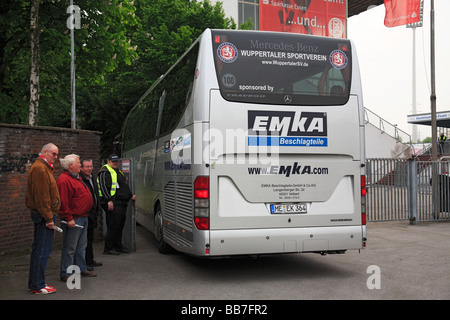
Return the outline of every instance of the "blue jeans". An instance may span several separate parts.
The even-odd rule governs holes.
[[[39,213],[35,213],[31,212],[31,218],[34,224],[34,236],[32,244],[32,251],[30,257],[30,263],[28,284],[28,288],[32,290],[39,290],[45,287],[45,272],[48,260],[53,246],[54,230],[46,227],[46,221],[41,217]]]
[[[63,246],[61,256],[60,277],[66,277],[72,275],[67,272],[68,267],[72,265],[76,265],[80,268],[80,272],[84,272],[87,268],[85,258],[85,253],[87,242],[87,236],[88,218],[86,217],[74,218],[76,224],[85,227],[81,228],[76,227],[72,228],[68,227],[66,224],[62,224],[63,234]]]

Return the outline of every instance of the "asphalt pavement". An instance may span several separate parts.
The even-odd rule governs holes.
[[[450,300],[450,221],[411,225],[407,222],[385,222],[369,223],[367,248],[360,251],[352,251],[339,255],[322,255],[308,253],[267,256],[259,258],[213,259],[200,259],[177,253],[163,255],[157,251],[153,235],[141,227],[137,227],[136,252],[114,256],[102,254],[103,243],[95,243],[95,259],[103,263],[102,267],[95,268],[98,277],[79,279],[79,288],[70,288],[59,279],[59,268],[60,250],[54,249],[49,260],[45,281],[57,289],[56,293],[49,295],[32,295],[27,288],[29,254],[0,256],[0,300],[182,300],[186,302],[185,308],[193,306],[187,301],[216,300],[260,301],[273,300],[418,300]],[[193,309],[180,310],[176,312],[199,312]]]

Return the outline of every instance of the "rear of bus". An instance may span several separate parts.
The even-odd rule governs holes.
[[[200,57],[198,82],[205,81],[208,72],[214,72],[206,94],[208,107],[204,112],[202,156],[210,175],[194,177],[195,217],[198,227],[210,233],[206,252],[211,256],[221,256],[247,254],[251,255],[296,252],[342,253],[349,249],[362,249],[366,240],[365,212],[364,121],[359,71],[355,49],[350,40],[284,33],[220,30],[209,30],[203,34],[202,43],[212,46],[212,58]],[[215,69],[206,72],[211,62]],[[210,137],[205,143],[205,135]],[[210,201],[202,202],[202,197]],[[201,203],[206,204],[203,211]]]

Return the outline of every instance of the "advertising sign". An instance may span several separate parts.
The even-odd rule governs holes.
[[[259,5],[259,29],[265,31],[277,31],[297,33],[316,35],[337,38],[346,38],[347,0],[260,0]]]
[[[421,0],[384,0],[385,8],[386,11],[384,23],[386,27],[392,27],[415,23],[421,22]]]
[[[350,41],[346,39],[335,39],[327,37],[311,37],[306,35],[289,33],[271,33],[267,32],[255,33],[244,31],[232,33],[221,30],[213,30],[213,44],[214,56],[220,91],[225,100],[236,102],[255,103],[279,105],[306,105],[310,106],[343,105],[348,102],[351,82],[351,72],[352,58]],[[270,127],[289,128],[276,121],[298,118],[302,121],[302,131],[307,131],[315,126],[318,121],[325,125],[321,128],[326,129],[324,116],[303,113],[299,114],[252,114],[251,118],[256,124],[250,127],[263,127],[259,119],[263,119],[269,127],[260,130],[270,131]],[[299,130],[290,128],[288,132]]]

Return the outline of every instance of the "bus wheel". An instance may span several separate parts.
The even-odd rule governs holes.
[[[165,253],[169,253],[172,251],[170,246],[164,241],[163,236],[163,227],[162,212],[160,207],[158,204],[158,206],[155,213],[154,220],[154,224],[155,228],[154,232],[157,243],[157,247],[159,252],[165,254]]]

